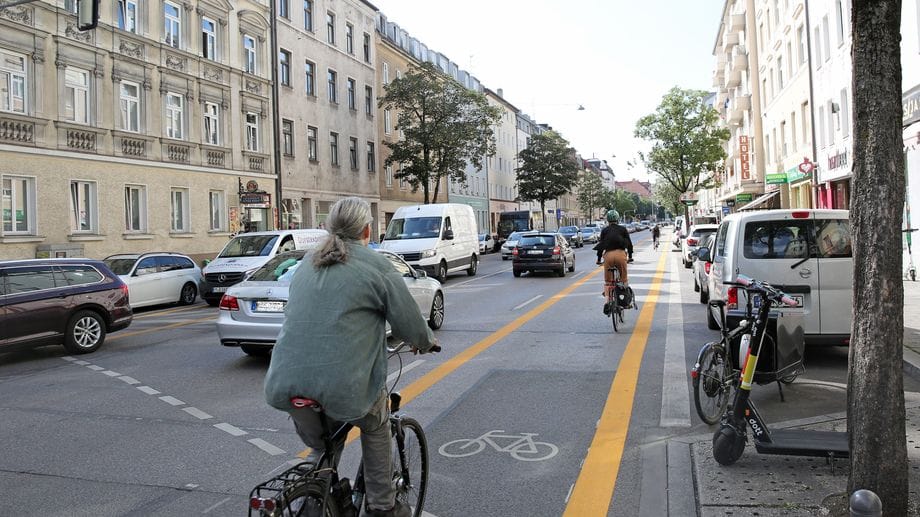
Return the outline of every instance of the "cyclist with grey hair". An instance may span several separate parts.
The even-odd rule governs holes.
[[[390,431],[385,381],[387,373],[386,338],[385,325],[389,321],[393,335],[413,344],[422,353],[438,345],[400,275],[387,259],[368,247],[371,233],[372,216],[368,202],[356,197],[340,199],[333,205],[325,222],[329,235],[311,257],[312,267],[300,267],[293,276],[282,329],[274,347],[264,386],[266,399],[270,405],[291,415],[298,435],[312,450],[311,457],[317,459],[323,450],[322,427],[317,413],[310,408],[294,409],[290,401],[292,397],[309,397],[320,402],[334,429],[342,422],[351,423],[360,429],[369,516],[409,516],[410,509],[395,499]]]

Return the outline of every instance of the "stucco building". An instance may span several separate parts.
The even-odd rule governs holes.
[[[501,111],[501,119],[493,126],[494,138],[496,146],[496,154],[488,159],[488,171],[487,175],[489,196],[489,224],[487,228],[492,234],[497,233],[497,226],[501,212],[518,210],[516,178],[517,156],[517,115],[519,110],[504,98],[503,90],[499,88],[495,91],[485,89],[485,95],[490,105],[499,107]]]

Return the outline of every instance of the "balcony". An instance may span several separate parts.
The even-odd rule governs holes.
[[[730,33],[737,33],[744,30],[746,26],[746,16],[744,12],[730,15],[730,17],[728,25]]]
[[[745,48],[743,45],[739,45],[734,48],[732,54],[732,66],[731,64],[733,70],[746,70],[748,67],[748,56]]]
[[[740,68],[736,68],[726,67],[725,75],[725,79],[724,86],[727,88],[733,88],[741,85],[742,73],[745,69]]]
[[[743,121],[744,113],[751,110],[751,99],[750,95],[736,95],[731,100],[728,112],[728,123],[739,124]]]
[[[740,38],[738,32],[730,32],[725,35],[723,42],[723,49],[724,53],[729,54],[732,48],[740,43]]]
[[[10,142],[21,144],[34,144],[35,124],[30,121],[17,120],[13,118],[0,117],[0,140]]]
[[[712,87],[721,87],[724,82],[724,66],[716,69],[714,73]]]

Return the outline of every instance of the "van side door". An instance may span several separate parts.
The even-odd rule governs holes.
[[[712,263],[708,284],[709,298],[714,301],[719,300],[725,300],[725,293],[726,287],[723,283],[732,280],[729,263],[725,253],[734,253],[726,244],[730,229],[731,221],[723,221],[717,231],[713,247],[710,251]]]
[[[853,268],[852,243],[848,219],[828,216],[827,218],[817,215],[815,221],[815,246],[818,257],[818,282],[820,286],[820,322],[821,334],[849,335],[851,331],[853,287]]]

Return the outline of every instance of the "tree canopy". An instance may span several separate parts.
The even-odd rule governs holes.
[[[604,200],[605,190],[608,190],[600,176],[590,170],[583,173],[577,187],[577,201],[582,211],[588,215],[589,219],[595,219],[595,212],[599,209],[605,207]]]
[[[501,108],[490,106],[484,95],[470,90],[443,73],[431,62],[412,66],[407,73],[385,85],[385,95],[378,100],[379,107],[397,112],[396,129],[403,137],[394,142],[384,141],[392,153],[385,161],[385,165],[398,164],[398,170],[394,176],[399,179],[405,178],[415,191],[423,189],[425,203],[437,202],[441,177],[466,185],[466,168],[468,164],[482,169],[484,160],[495,154],[493,126],[501,117]]]
[[[518,153],[522,164],[516,170],[519,199],[525,201],[539,201],[545,229],[545,202],[559,197],[571,191],[578,179],[578,174],[581,168],[573,149],[569,147],[569,142],[556,132],[549,130],[532,137],[529,146]]]

